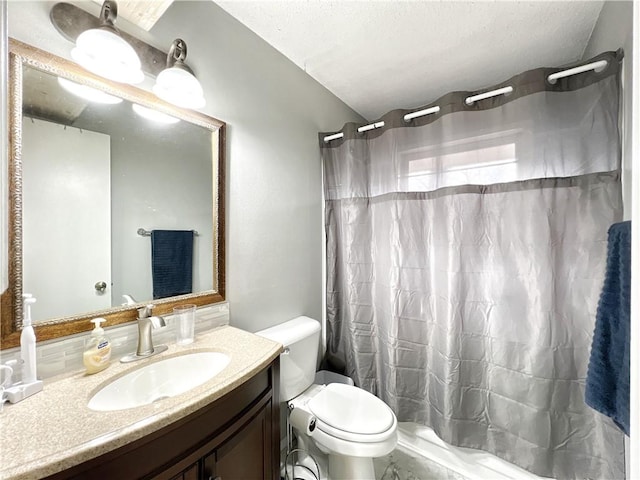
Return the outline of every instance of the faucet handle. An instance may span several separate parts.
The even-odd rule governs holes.
[[[155,306],[152,304],[147,304],[147,305],[139,309],[138,310],[139,318],[146,318],[151,316],[152,314],[152,310]]]
[[[137,303],[138,303],[136,299],[130,295],[126,294],[123,294],[122,296],[125,301],[126,302],[122,304],[123,306],[130,305],[134,305]]]

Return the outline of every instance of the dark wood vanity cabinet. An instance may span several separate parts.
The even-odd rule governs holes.
[[[257,480],[273,478],[273,463],[270,458],[272,412],[271,406],[269,404],[236,430],[232,437],[175,477],[171,480]],[[162,474],[158,479],[166,477]]]
[[[271,433],[272,410],[266,408],[261,411],[246,424],[231,438],[203,459],[204,479],[217,478],[224,480],[234,480],[271,478],[272,466],[269,447],[272,443],[268,437]],[[279,478],[279,465],[275,465],[278,473],[277,478]]]
[[[145,437],[82,464],[49,477],[51,479],[111,479],[196,480],[279,480],[279,450],[280,434],[278,384],[279,358],[275,359],[273,363],[246,382],[224,396],[201,409]]]

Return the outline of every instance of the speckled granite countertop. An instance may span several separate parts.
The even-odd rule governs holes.
[[[197,336],[195,343],[185,346],[169,345],[168,351],[146,360],[122,365],[116,358],[108,369],[95,375],[85,375],[84,371],[55,377],[45,382],[43,391],[15,405],[6,405],[0,416],[0,479],[38,479],[81,463],[136,440],[186,416],[226,394],[249,379],[271,363],[281,353],[282,345],[230,326],[223,326]],[[130,371],[169,357],[196,351],[216,351],[228,354],[231,358],[229,365],[213,379],[183,394],[148,405],[126,410],[103,412],[88,410],[87,403],[91,396],[106,384]]]

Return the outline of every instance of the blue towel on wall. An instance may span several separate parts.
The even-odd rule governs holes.
[[[611,226],[608,233],[608,242],[607,263],[604,283],[597,310],[596,322],[586,382],[585,400],[588,405],[611,418],[629,436],[630,372],[630,308],[631,274],[631,222],[622,222]]]
[[[158,299],[192,292],[193,248],[194,231],[152,230],[151,235],[153,298]]]

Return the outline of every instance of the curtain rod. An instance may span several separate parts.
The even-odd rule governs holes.
[[[578,74],[593,70],[599,72],[605,69],[608,64],[608,60],[602,60],[590,63],[551,74],[547,77],[547,81],[551,84],[555,84],[559,79]],[[470,96],[465,99],[465,104],[470,106],[477,101],[497,96],[509,94],[514,90],[512,86],[508,86],[476,95]],[[407,114],[403,117],[405,122],[409,122],[413,119],[432,114],[438,113],[440,109],[439,105]],[[379,128],[384,127],[384,121],[379,121],[359,127],[357,130],[360,133]],[[344,137],[343,131],[323,137],[325,143]]]
[[[408,122],[415,118],[428,115],[430,114],[437,113],[441,110],[439,106],[435,106],[429,108],[417,111],[407,114],[403,117],[405,122]]]
[[[547,81],[552,84],[556,83],[558,79],[585,72],[592,70],[599,72],[603,70],[607,67],[608,63],[606,60],[599,61],[576,67],[549,75],[547,78]]]
[[[504,94],[505,95],[513,92],[513,86],[508,86],[491,91],[476,95],[467,97],[465,100],[465,104],[470,106],[477,101],[497,96]]]
[[[385,123],[384,121],[379,121],[381,122],[377,122],[360,127],[356,130],[360,133],[371,130],[379,128],[384,127]]]

